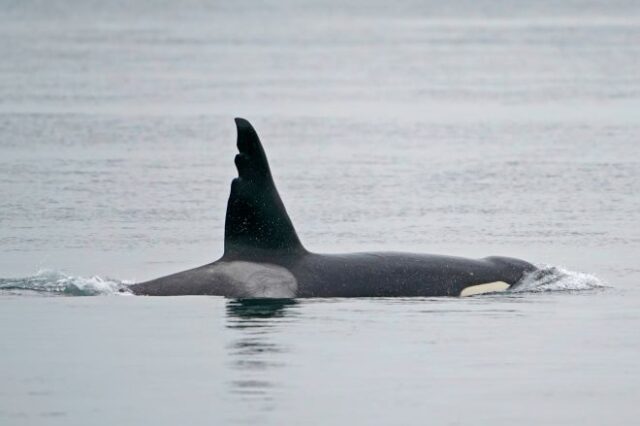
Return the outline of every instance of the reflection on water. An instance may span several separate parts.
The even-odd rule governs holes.
[[[226,309],[227,317],[227,329],[233,334],[228,345],[228,352],[233,379],[229,383],[229,395],[233,398],[248,403],[255,412],[271,411],[276,408],[277,394],[283,383],[279,383],[274,380],[274,370],[285,368],[287,356],[291,348],[277,340],[280,325],[290,323],[297,315],[296,308],[298,304],[294,299],[240,299],[228,301]],[[244,421],[254,422],[260,419],[249,419],[245,417]]]
[[[230,327],[262,327],[274,325],[269,321],[260,321],[263,319],[277,318],[285,316],[290,307],[294,306],[298,303],[293,299],[237,299],[231,300],[227,303],[227,312],[231,323]]]

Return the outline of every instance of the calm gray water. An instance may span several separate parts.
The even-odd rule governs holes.
[[[171,0],[126,2],[68,1],[0,1],[0,323],[0,425],[227,424],[362,424],[629,425],[639,423],[640,369],[640,4],[636,1],[355,1],[211,3]],[[461,299],[310,300],[261,304],[208,297],[157,298],[116,295],[123,283],[147,279],[212,261],[222,254],[224,216],[235,151],[234,115],[251,119],[263,139],[281,195],[304,244],[313,251],[401,250],[470,256],[508,255],[546,266],[547,276],[510,293]]]

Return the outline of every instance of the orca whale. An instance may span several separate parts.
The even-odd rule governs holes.
[[[507,290],[521,279],[525,273],[537,270],[533,265],[522,260],[504,257],[491,257],[475,259],[439,255],[386,252],[339,254],[318,254],[307,251],[300,241],[274,183],[265,152],[256,132],[248,121],[236,117],[238,155],[234,158],[239,176],[232,181],[225,219],[224,254],[219,260],[197,268],[129,286],[134,295],[215,295],[233,298],[275,298],[280,299],[318,297],[408,297],[466,296]]]

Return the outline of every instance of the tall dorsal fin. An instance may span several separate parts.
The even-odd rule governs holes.
[[[225,227],[225,256],[248,256],[262,254],[266,251],[274,251],[296,253],[304,250],[275,186],[264,150],[256,132],[248,121],[241,118],[235,118],[238,135],[237,146],[240,153],[234,158],[239,177],[233,180],[227,207]]]

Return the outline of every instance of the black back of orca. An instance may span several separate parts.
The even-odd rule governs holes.
[[[149,295],[216,295],[239,298],[348,297],[402,297],[461,296],[506,290],[518,282],[526,272],[535,270],[534,266],[522,260],[500,257],[471,259],[449,256],[403,253],[366,253],[321,255],[309,252],[303,247],[276,188],[264,150],[257,134],[248,121],[237,117],[236,122],[238,134],[237,145],[239,153],[234,159],[239,175],[232,181],[225,222],[224,255],[219,260],[207,265],[154,280],[129,286],[134,293]]]

